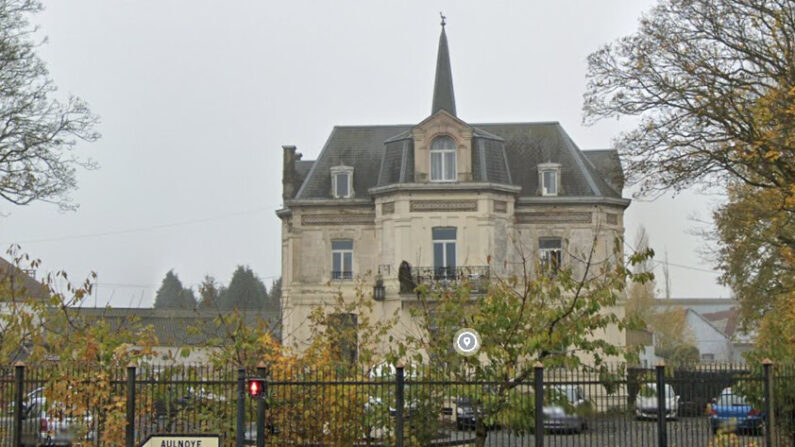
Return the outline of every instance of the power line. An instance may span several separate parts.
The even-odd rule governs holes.
[[[719,274],[720,272],[713,270],[707,269],[691,266],[686,265],[667,262],[668,265],[671,266],[689,270],[704,272],[708,273]],[[659,261],[655,260],[653,261],[659,265],[663,265],[667,263],[664,261]]]
[[[15,243],[24,244],[61,241],[65,240],[82,239],[118,235],[157,230],[197,224],[220,220],[240,216],[260,213],[266,211],[270,210],[266,208],[260,208],[258,209],[248,210],[223,214],[209,217],[155,225],[102,232],[81,234],[77,235],[68,235],[56,237],[15,241]],[[2,243],[7,245],[7,242]]]

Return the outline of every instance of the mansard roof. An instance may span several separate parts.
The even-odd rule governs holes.
[[[612,150],[597,151],[590,154],[581,151],[557,122],[469,124],[457,117],[447,37],[443,18],[437,57],[432,113],[422,124],[443,114],[449,114],[455,121],[472,129],[471,151],[472,183],[511,186],[510,190],[519,189],[519,198],[533,198],[540,195],[538,164],[552,163],[560,165],[560,186],[558,196],[543,198],[544,202],[558,197],[603,198],[621,199],[623,184],[623,172],[616,152]],[[301,185],[293,200],[325,200],[331,198],[331,166],[343,165],[354,167],[353,182],[354,197],[357,201],[370,198],[372,188],[414,183],[415,153],[413,131],[415,125],[385,125],[381,126],[335,126],[316,162],[300,161],[295,165],[296,179]]]
[[[556,163],[561,165],[561,188],[559,197],[621,198],[620,189],[623,184],[623,173],[615,150],[600,150],[593,153],[581,151],[557,121],[537,123],[497,123],[473,124],[472,158],[473,182],[521,186],[520,197],[540,197],[537,165],[544,163]],[[384,125],[380,126],[338,126],[334,128],[318,158],[312,165],[296,196],[295,200],[331,199],[330,167],[345,164],[354,168],[354,190],[356,199],[370,198],[369,188],[414,182],[414,151],[412,133],[413,125]]]

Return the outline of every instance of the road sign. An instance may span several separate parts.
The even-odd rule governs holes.
[[[218,435],[198,434],[158,434],[149,436],[140,447],[220,447],[220,439]]]

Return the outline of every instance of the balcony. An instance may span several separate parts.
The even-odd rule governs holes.
[[[415,287],[422,285],[428,285],[434,288],[443,288],[467,281],[473,293],[484,293],[487,291],[490,274],[490,270],[489,266],[460,266],[458,267],[412,267],[410,270],[410,275],[403,274],[399,275],[401,293],[413,293]]]

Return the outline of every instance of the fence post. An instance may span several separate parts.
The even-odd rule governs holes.
[[[126,413],[126,447],[135,447],[135,390],[136,368],[134,364],[130,363],[127,367],[127,390]]]
[[[396,447],[404,447],[404,401],[405,403],[404,395],[405,387],[404,364],[398,364],[396,368],[396,420],[395,424],[396,438]]]
[[[258,377],[265,379],[263,390],[261,391],[262,395],[257,400],[257,411],[256,434],[256,447],[264,447],[265,443],[265,407],[267,396],[267,370],[264,363],[260,363],[257,367],[257,373]]]
[[[764,376],[764,412],[765,434],[764,432],[765,440],[765,447],[772,447],[772,439],[774,430],[774,416],[772,412],[771,395],[770,380],[771,382],[770,371],[773,362],[769,359],[764,359],[762,363]]]
[[[15,364],[15,386],[14,409],[13,443],[13,447],[21,447],[22,417],[24,390],[24,383],[25,367],[24,363],[20,361]]]
[[[657,399],[657,420],[658,442],[658,447],[667,447],[666,411],[666,399],[664,375],[665,373],[665,366],[663,362],[659,362],[656,366],[656,377]]]
[[[237,406],[236,429],[236,447],[243,447],[245,434],[245,404],[246,394],[245,390],[246,386],[246,372],[245,368],[238,368],[237,387]]]
[[[534,366],[534,378],[533,382],[535,401],[535,447],[543,447],[543,437],[544,433],[543,420],[544,417],[543,412],[544,394],[543,379],[544,368],[541,362],[537,361]]]

